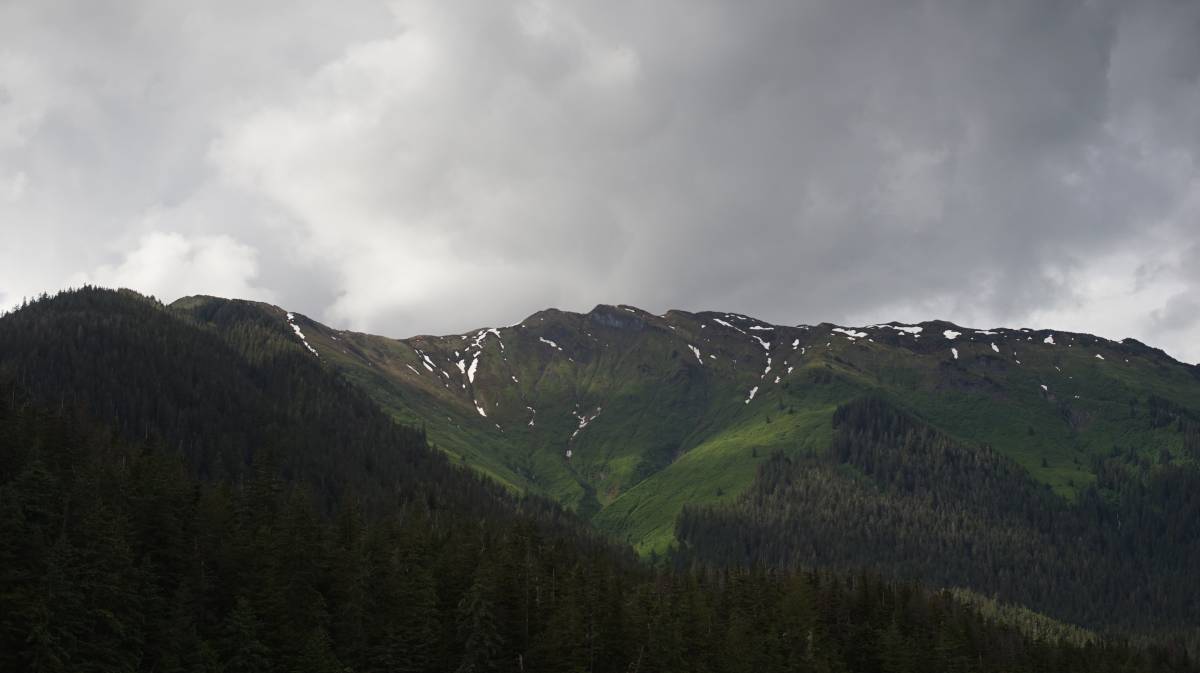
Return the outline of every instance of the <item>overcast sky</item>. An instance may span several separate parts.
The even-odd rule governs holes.
[[[1200,6],[1195,0],[813,1],[680,0],[580,2],[292,0],[0,0],[0,305],[10,306],[24,296],[84,283],[132,287],[167,300],[195,292],[269,300],[336,326],[398,336],[514,323],[544,306],[586,311],[598,303],[741,312],[779,323],[910,321],[941,318],[972,326],[1048,327],[1139,338],[1191,363],[1200,360]]]

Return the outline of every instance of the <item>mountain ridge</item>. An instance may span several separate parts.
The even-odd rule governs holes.
[[[1027,330],[971,330],[940,321],[855,327],[770,325],[739,314],[673,312],[655,317],[630,307],[602,306],[586,314],[544,310],[513,326],[401,340],[343,331],[269,304],[207,297],[186,298],[169,307],[132,293],[84,290],[41,301],[0,319],[0,379],[27,390],[49,408],[81,405],[129,440],[162,444],[186,458],[195,476],[238,488],[265,468],[314,493],[321,510],[337,512],[349,497],[386,513],[398,492],[417,509],[487,516],[491,502],[515,502],[563,522],[579,521],[539,497],[508,499],[496,484],[556,500],[585,518],[608,540],[626,541],[661,568],[767,568],[784,572],[869,570],[891,580],[958,586],[1102,632],[1179,633],[1195,628],[1191,608],[1200,598],[1187,579],[1200,535],[1200,396],[1194,371],[1143,345],[1069,333]]]
[[[424,335],[398,339],[334,329],[301,315],[270,307],[284,329],[303,331],[292,336],[366,391],[396,418],[425,426],[435,445],[514,489],[534,491],[557,499],[645,552],[664,552],[673,542],[674,519],[687,503],[725,503],[748,488],[761,462],[774,451],[797,455],[822,451],[831,439],[830,419],[837,406],[867,393],[881,393],[961,441],[993,445],[1068,500],[1095,478],[1089,458],[1129,443],[1149,454],[1183,455],[1183,440],[1159,427],[1130,429],[1120,415],[1179,414],[1169,409],[1200,409],[1200,370],[1143,343],[1049,329],[973,328],[939,320],[912,324],[895,322],[855,327],[835,325],[775,325],[740,313],[671,311],[656,315],[633,306],[600,304],[585,314],[545,308],[510,326],[480,328],[464,334]],[[185,298],[174,305],[183,308],[214,300]]]

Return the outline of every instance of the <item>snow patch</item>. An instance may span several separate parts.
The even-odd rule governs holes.
[[[475,357],[477,358],[473,359],[467,371],[467,375],[469,382],[473,383],[477,369],[479,361],[479,357]]]
[[[578,427],[571,435],[570,440],[574,440],[577,435],[599,416],[602,410],[602,407],[597,407],[594,413],[590,416],[579,414],[576,410],[571,413],[578,419],[579,423]]]
[[[892,329],[904,333],[912,335],[917,335],[923,331],[923,327],[918,325],[876,325],[872,327]]]
[[[485,328],[475,334],[471,347],[481,351],[483,342],[489,334],[495,336],[499,342],[502,350],[504,349],[504,345],[497,328]]]
[[[539,336],[539,341],[543,342],[560,351],[564,350],[557,344],[557,343],[551,340]]]
[[[1043,341],[1043,343],[1051,345],[1055,345],[1054,336],[1052,333],[1051,335],[1047,336]]]
[[[746,334],[745,331],[735,326],[730,323],[725,321],[718,318],[714,318],[713,321],[723,326],[728,327],[737,331],[742,334]]]
[[[308,342],[299,325],[295,324],[294,319],[294,314],[290,312],[286,314],[288,323],[292,328],[295,334],[301,341],[307,350],[315,356],[319,357],[318,353]]]
[[[957,349],[955,348],[951,348],[951,351],[955,360],[959,359],[959,355]]]
[[[961,334],[961,332],[953,330],[944,330],[943,335],[946,339],[951,340],[958,338]]]
[[[869,335],[865,332],[861,332],[850,329],[838,327],[834,327],[831,331],[841,333],[852,339],[863,338]]]
[[[994,342],[992,344],[991,342],[991,347],[994,352],[999,353],[1000,351],[999,349]]]
[[[751,400],[753,400],[755,396],[759,389],[759,386],[755,386],[749,390],[748,396],[744,402],[745,404],[749,404]]]
[[[1100,354],[1096,354],[1095,357],[1097,359],[1104,360],[1105,358]]]
[[[487,417],[486,411],[484,409],[479,403],[478,401],[474,401],[476,409],[480,416]]]
[[[689,344],[688,347],[692,351],[699,362],[703,365],[703,361],[700,350],[696,346]]]

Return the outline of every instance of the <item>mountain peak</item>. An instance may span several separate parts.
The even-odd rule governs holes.
[[[628,305],[620,305],[616,306],[601,304],[593,308],[587,315],[591,322],[607,327],[618,329],[643,330],[646,325],[646,318],[653,317],[649,313]]]

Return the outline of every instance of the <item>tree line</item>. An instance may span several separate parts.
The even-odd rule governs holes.
[[[253,463],[242,482],[199,480],[180,453],[155,443],[131,443],[67,410],[45,411],[6,391],[0,415],[0,667],[13,671],[311,672],[384,671],[814,671],[1196,671],[1184,652],[1114,642],[1034,639],[1007,621],[986,616],[962,598],[865,573],[849,574],[728,567],[652,568],[581,532],[540,526],[535,515],[497,506],[483,514],[431,507],[420,497],[385,515],[371,515],[351,496],[326,516],[308,487],[284,479],[274,465]]]
[[[1200,471],[1193,462],[1153,463],[1127,460],[1123,453],[1095,461],[1096,480],[1071,503],[1032,480],[1021,467],[985,446],[967,446],[936,431],[880,397],[869,397],[841,406],[834,415],[835,433],[830,448],[819,455],[795,457],[775,456],[763,465],[752,488],[731,507],[687,507],[677,523],[680,562],[844,569],[866,567],[897,580],[917,578],[938,586],[961,586],[1085,626],[1151,631],[1195,629],[1200,599],[1200,584],[1195,581],[1195,565],[1200,556]]]

